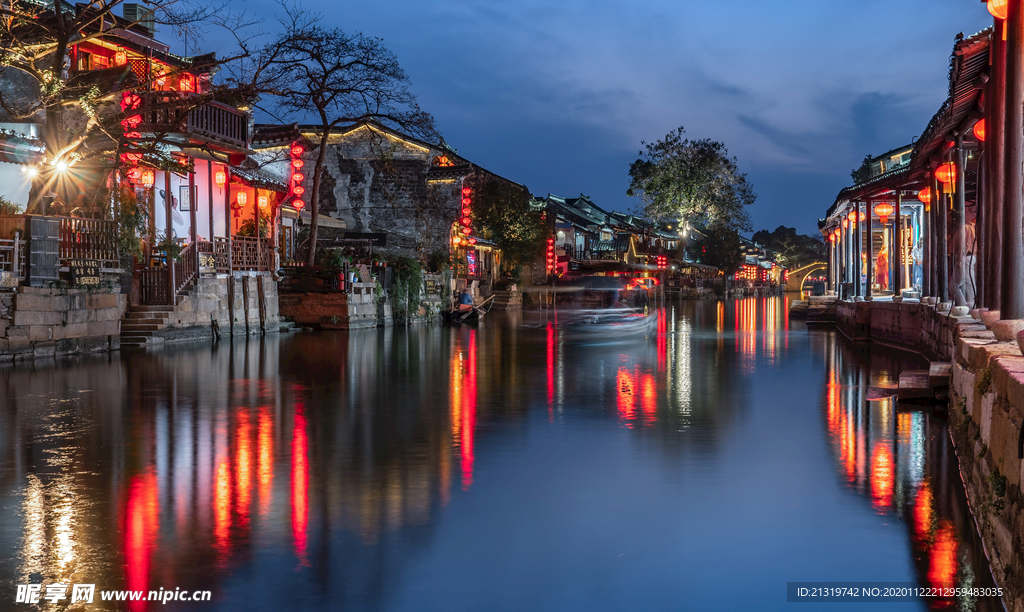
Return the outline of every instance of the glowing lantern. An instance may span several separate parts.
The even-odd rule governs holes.
[[[462,192],[463,196],[467,196],[471,195],[472,191],[470,187],[464,187],[463,189],[462,187]]]
[[[844,219],[842,223],[844,229],[848,229],[849,227],[849,219]]]
[[[132,109],[133,110],[137,109],[141,106],[142,98],[136,94],[131,93],[124,94],[120,103],[122,110]]]
[[[472,202],[470,198],[466,197],[467,198],[463,198],[462,203],[464,207],[466,207],[470,206]]]
[[[985,124],[985,119],[979,119],[975,124],[973,128],[973,133],[976,139],[980,142],[984,142],[986,137]]]
[[[155,174],[153,170],[146,170],[141,174],[142,184],[147,188],[151,188],[155,183]]]
[[[299,173],[295,173],[294,175],[293,173],[292,179],[296,182],[302,182],[305,178],[303,174]]]
[[[258,203],[260,208],[266,208],[268,205],[269,201],[267,196],[259,196],[258,199]]]
[[[931,188],[925,187],[918,192],[917,197],[921,202],[926,204],[930,204],[933,198]]]
[[[293,159],[291,163],[292,165],[296,170],[301,169],[304,165],[304,161],[300,159]]]
[[[956,181],[957,177],[957,170],[955,164],[951,162],[947,162],[940,165],[935,172],[935,178],[940,182],[946,184],[950,184]]]
[[[244,206],[247,202],[247,194],[244,192],[239,192],[237,195],[236,200],[237,198],[237,203]]]
[[[472,233],[472,229],[468,227],[463,227],[461,230],[463,234],[464,234],[468,235]]]
[[[303,200],[299,199],[296,199],[292,201],[292,205],[295,210],[300,211],[304,208],[305,204]]]
[[[469,238],[468,243],[471,245],[476,244],[477,241],[476,238]]]
[[[461,219],[461,224],[465,226],[467,226],[471,225],[471,218],[467,217],[465,217]]]
[[[130,167],[126,172],[126,178],[133,183],[138,182],[141,178],[142,174],[142,170],[137,167]]]
[[[458,246],[460,243],[461,245],[461,239],[458,237],[454,237],[452,240],[453,246]]]
[[[874,210],[875,214],[879,216],[883,225],[887,224],[888,217],[892,215],[895,211],[894,205],[887,203],[881,203],[876,206]]]
[[[301,196],[305,193],[305,189],[300,185],[295,185],[297,186],[293,187],[292,191],[295,196]]]
[[[834,243],[836,240],[836,236],[834,233],[829,236],[830,241]]]
[[[1007,12],[1008,0],[987,0],[987,8],[991,15],[997,19],[1004,20],[1007,18]]]
[[[222,170],[218,170],[214,176],[215,182],[219,187],[223,187],[227,181],[227,176],[226,172]]]
[[[114,61],[115,65],[120,66],[124,66],[127,62],[127,56],[126,52],[122,50],[117,50],[114,55]]]
[[[300,157],[304,152],[304,148],[299,145],[294,145],[291,149],[291,155],[294,157]]]

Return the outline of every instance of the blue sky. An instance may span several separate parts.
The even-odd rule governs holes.
[[[626,196],[629,164],[636,159],[642,140],[656,140],[682,124],[690,137],[723,140],[753,184],[758,197],[751,211],[755,229],[773,229],[782,223],[810,233],[865,154],[878,154],[917,138],[946,96],[949,56],[956,33],[973,34],[992,23],[979,0],[674,0],[601,1],[597,0],[452,0],[331,3],[307,0],[306,7],[323,12],[323,23],[382,38],[408,72],[422,107],[433,114],[445,139],[469,159],[501,175],[526,185],[534,194],[587,195],[604,208],[627,211],[638,202]],[[278,6],[265,0],[231,3],[265,15],[268,30]]]

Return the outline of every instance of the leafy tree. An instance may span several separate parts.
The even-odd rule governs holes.
[[[545,242],[547,229],[540,215],[530,209],[530,195],[524,187],[502,180],[492,178],[481,181],[476,185],[473,214],[483,237],[494,242],[501,250],[506,258],[506,262],[514,271],[533,259],[541,250]]]
[[[120,164],[116,154],[125,150],[123,121],[127,114],[119,105],[125,93],[146,91],[158,76],[174,78],[175,72],[147,77],[134,73],[128,65],[100,70],[77,71],[70,66],[71,52],[76,45],[111,37],[124,37],[119,33],[140,23],[115,17],[115,11],[125,0],[91,0],[75,5],[60,0],[34,1],[0,2],[0,106],[9,120],[33,122],[41,126],[40,137],[45,147],[43,164],[33,185],[30,209],[35,207],[40,193],[54,190],[89,191],[105,177],[106,171]],[[201,31],[202,24],[221,24],[236,32],[245,25],[244,18],[227,13],[224,5],[190,0],[156,0],[144,4],[153,23],[171,26],[180,34]],[[186,111],[215,97],[213,90],[203,95],[167,96],[152,110]],[[167,142],[166,133],[133,137],[132,151],[168,160],[162,144]],[[211,54],[188,59],[190,71],[208,72],[221,62]]]
[[[722,225],[718,225],[710,228],[706,231],[705,236],[698,245],[698,262],[716,267],[727,276],[736,272],[744,264],[744,258],[741,252],[741,243],[737,232]]]
[[[691,141],[683,137],[685,130],[681,126],[655,143],[642,142],[646,150],[640,152],[641,158],[632,163],[629,170],[630,184],[627,195],[639,197],[644,205],[644,215],[654,219],[674,219],[703,225],[708,227],[719,226],[734,231],[751,229],[747,207],[757,199],[744,173],[739,172],[736,158],[730,158],[723,143],[705,139]]]
[[[865,182],[871,178],[871,172],[872,156],[866,154],[859,167],[851,171],[851,177],[856,185]]]
[[[240,77],[253,83],[255,88],[267,95],[271,112],[279,118],[305,119],[312,114],[319,123],[320,137],[317,143],[309,202],[310,217],[309,242],[315,246],[318,232],[318,205],[324,165],[331,131],[372,120],[428,140],[437,140],[433,117],[419,108],[415,95],[408,90],[409,79],[394,54],[385,47],[381,39],[319,26],[321,16],[291,5],[283,5],[285,9],[284,32],[263,48],[243,67]],[[315,261],[316,249],[311,247],[308,255],[310,265]]]
[[[827,248],[821,236],[798,235],[795,228],[780,226],[772,232],[765,230],[758,231],[753,236],[753,241],[778,253],[778,262],[790,268],[797,268],[810,263],[827,260]]]

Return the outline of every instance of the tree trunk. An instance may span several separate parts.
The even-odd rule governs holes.
[[[328,136],[330,132],[330,126],[325,125],[319,145],[318,153],[314,169],[313,180],[309,204],[311,217],[309,237],[308,239],[309,249],[307,263],[312,266],[315,262],[318,230],[318,215],[319,193],[323,168],[325,161],[328,144]]]

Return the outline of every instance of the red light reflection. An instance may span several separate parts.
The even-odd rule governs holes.
[[[159,529],[159,515],[157,482],[155,476],[151,471],[131,478],[128,490],[128,495],[125,512],[125,548],[126,586],[128,590],[143,591],[148,590],[151,556],[155,548],[155,537]],[[133,611],[146,609],[147,605],[145,601],[131,601],[128,609]]]
[[[293,543],[296,556],[299,560],[301,566],[308,566],[307,552],[308,542],[308,513],[309,509],[308,490],[308,454],[307,423],[304,413],[304,405],[296,404],[295,409],[292,445],[291,482],[291,500]]]

